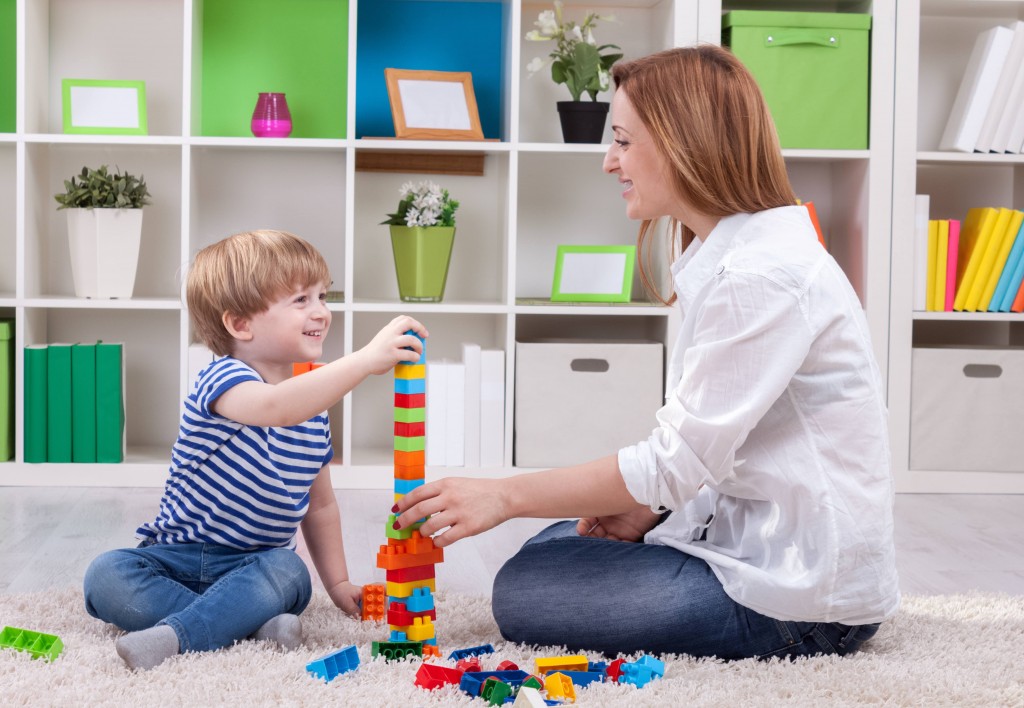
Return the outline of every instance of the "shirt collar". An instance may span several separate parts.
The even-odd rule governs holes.
[[[752,214],[740,213],[723,217],[703,242],[696,238],[670,268],[679,303],[684,312],[700,290],[710,279],[725,253],[729,250],[736,234],[750,218]]]

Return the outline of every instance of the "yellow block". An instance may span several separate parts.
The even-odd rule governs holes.
[[[589,665],[587,657],[583,655],[565,655],[561,656],[536,658],[536,666],[537,674],[542,676],[547,673],[558,671],[587,671]]]
[[[420,364],[418,365],[404,365],[396,366],[394,370],[396,379],[425,379],[425,364]]]
[[[414,624],[406,628],[406,632],[407,638],[411,641],[423,641],[435,638],[435,631],[434,624],[429,617],[415,617]]]
[[[410,597],[414,588],[428,587],[433,594],[436,590],[434,577],[429,579],[405,582],[394,582],[390,581],[386,582],[386,592],[388,596],[397,597]]]
[[[564,674],[556,672],[546,676],[544,684],[548,699],[575,702],[576,698],[574,687],[570,678]]]

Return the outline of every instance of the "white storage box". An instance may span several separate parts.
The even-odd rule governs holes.
[[[912,355],[912,367],[910,468],[915,470],[958,471],[1024,471],[1024,378],[1024,349],[992,348],[915,348]]]
[[[516,343],[515,430],[515,465],[523,467],[552,467],[578,464],[617,452],[620,448],[646,439],[656,425],[655,413],[663,405],[663,344],[655,342],[594,342],[539,340]]]

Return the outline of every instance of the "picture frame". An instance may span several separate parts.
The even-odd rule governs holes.
[[[470,72],[450,72],[385,68],[385,76],[396,137],[404,139],[449,140],[483,140],[484,138]]]
[[[629,302],[631,298],[636,252],[636,245],[558,245],[551,298],[552,302]]]
[[[148,135],[148,123],[146,107],[145,81],[82,79],[62,79],[63,133],[68,134],[122,135]]]

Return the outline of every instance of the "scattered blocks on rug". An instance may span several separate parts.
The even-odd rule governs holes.
[[[517,693],[513,704],[513,708],[542,708],[546,706],[557,705],[558,701],[550,701],[543,699],[538,689],[523,685]]]
[[[35,658],[45,658],[50,661],[54,660],[61,654],[64,646],[62,640],[57,636],[9,626],[5,626],[0,633],[0,648],[7,648],[27,652]]]
[[[545,679],[544,685],[548,698],[561,701],[576,702],[576,695],[572,680],[564,674],[556,671],[547,675]]]
[[[411,655],[419,656],[423,656],[423,646],[422,642],[397,642],[395,641],[385,642],[373,641],[371,653],[373,657],[383,656],[386,661],[397,660],[402,660]]]
[[[553,657],[538,657],[535,661],[537,673],[543,675],[551,672],[567,670],[572,671],[587,671],[589,664],[587,657],[583,655],[565,655]]]
[[[458,661],[457,660],[475,656],[494,653],[494,647],[490,644],[489,644],[452,651],[447,658]]]
[[[463,675],[464,671],[458,668],[453,669],[435,664],[424,662],[417,671],[414,684],[429,691],[450,684],[458,685]]]
[[[380,621],[385,618],[386,592],[384,584],[365,584],[362,589],[362,601],[361,616],[363,620],[373,620]]]
[[[359,659],[356,646],[352,645],[334,652],[307,664],[305,671],[328,682],[340,675],[358,668],[359,664]]]

